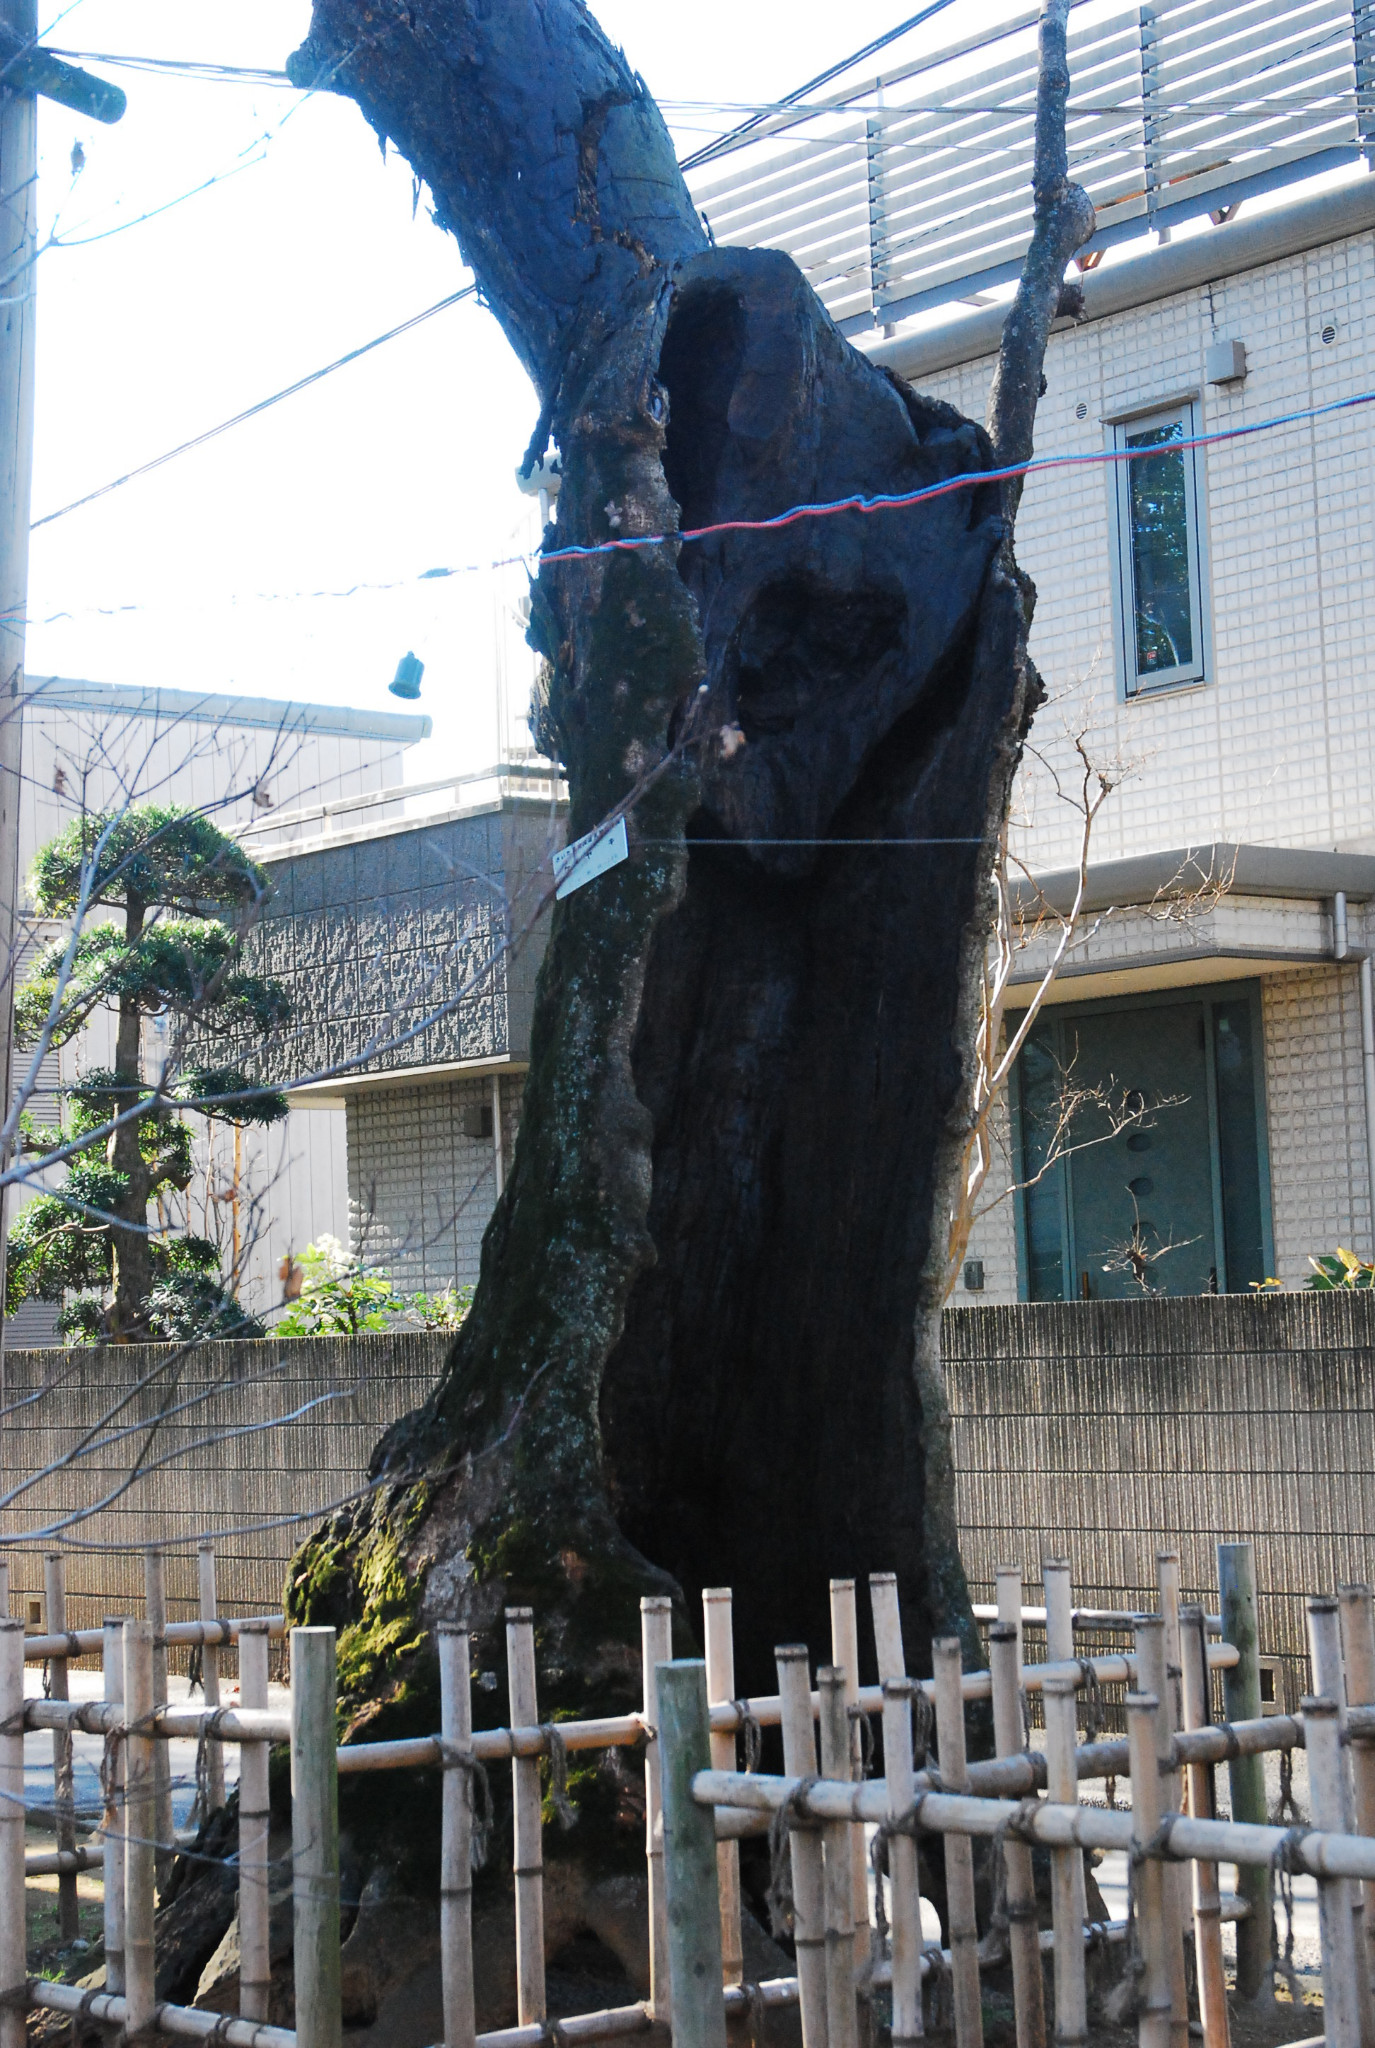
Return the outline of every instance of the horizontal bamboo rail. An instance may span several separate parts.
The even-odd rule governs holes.
[[[209,2011],[157,2002],[152,2008],[150,2029],[178,2037],[226,2044],[226,2048],[297,2048],[296,2032]],[[85,2018],[123,2029],[127,2021],[128,2006],[125,1997],[99,1992],[83,1992],[80,1988],[33,1977],[27,1981],[29,2005]]]
[[[1071,1610],[1070,1623],[1073,1630],[1087,1632],[1105,1630],[1131,1633],[1149,1610],[1119,1610],[1076,1607]],[[1045,1626],[1047,1622],[1047,1607],[1023,1604],[1020,1608],[1021,1622],[1033,1626]],[[992,1623],[1001,1619],[997,1603],[972,1603],[972,1611],[976,1621]],[[1221,1615],[1206,1615],[1205,1624],[1211,1634],[1220,1634],[1222,1630]]]
[[[844,1820],[887,1825],[899,1833],[925,1831],[995,1836],[1003,1831],[1051,1847],[1077,1847],[1132,1852],[1132,1814],[1076,1805],[1041,1804],[1029,1809],[1022,1802],[929,1792],[918,1797],[918,1818],[894,1823],[887,1815],[884,1781],[814,1780],[803,1789],[803,1779],[702,1770],[692,1779],[692,1796],[699,1804],[743,1807],[772,1814],[785,1806],[819,1823]],[[1312,1829],[1301,1831],[1254,1824],[1202,1820],[1168,1815],[1161,1833],[1145,1853],[1169,1861],[1205,1860],[1271,1866],[1282,1853],[1297,1867],[1318,1878],[1375,1878],[1375,1839]]]
[[[284,1615],[279,1613],[271,1615],[173,1623],[167,1624],[161,1633],[161,1640],[168,1646],[221,1646],[236,1643],[241,1629],[267,1627],[270,1636],[281,1638],[288,1633]],[[101,1652],[103,1644],[103,1628],[95,1628],[25,1636],[24,1659],[28,1663],[67,1659]]]
[[[79,1845],[73,1848],[26,1854],[24,1865],[26,1879],[30,1877],[58,1874],[75,1874],[87,1869],[103,1867],[105,1849]]]

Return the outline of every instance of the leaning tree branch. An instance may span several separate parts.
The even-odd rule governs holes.
[[[1023,462],[1032,456],[1036,409],[1043,387],[1043,366],[1050,330],[1057,316],[1077,309],[1077,296],[1064,282],[1065,265],[1093,234],[1096,212],[1085,190],[1069,178],[1065,119],[1070,85],[1067,51],[1067,22],[1070,0],[1044,0],[1039,23],[1039,69],[1033,171],[1034,230],[1018,286],[1003,332],[989,399],[987,425],[999,465]],[[1016,478],[1003,487],[1008,520],[1015,520],[1023,483]]]

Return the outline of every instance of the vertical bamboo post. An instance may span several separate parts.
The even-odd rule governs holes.
[[[1156,1701],[1155,1749],[1158,1793],[1163,1811],[1179,1811],[1178,1774],[1170,1768],[1173,1737],[1170,1684],[1165,1651],[1165,1623],[1160,1614],[1139,1616],[1135,1631],[1138,1691],[1152,1695]],[[1188,2014],[1183,1915],[1181,1901],[1184,1878],[1183,1865],[1169,1864],[1161,1868],[1161,1889],[1171,1934],[1166,1950],[1172,1990],[1172,2038],[1176,2048],[1188,2048]]]
[[[144,1552],[146,1617],[152,1629],[153,1708],[167,1705],[167,1671],[165,1561],[162,1551],[151,1545]],[[175,1854],[170,1759],[166,1742],[155,1742],[152,1761],[154,1794],[153,1834],[156,1838],[155,1866],[158,1889],[163,1890],[170,1876]]]
[[[971,1839],[951,1832],[944,1837],[944,1848],[954,2010],[957,2048],[979,2048],[983,2038],[978,1959],[978,1941]],[[961,1793],[968,1789],[960,1640],[951,1636],[932,1642],[936,1735],[942,1787],[951,1793]]]
[[[332,1627],[296,1627],[291,1634],[291,1759],[295,2029],[297,2048],[341,2048],[340,1908],[336,1726],[336,1637]]]
[[[828,2048],[858,2048],[858,2020],[855,1979],[856,1948],[853,1891],[852,1824],[829,1822],[822,1829]],[[851,1773],[851,1745],[845,1672],[833,1666],[818,1670],[820,1753],[822,1779],[846,1780]]]
[[[1338,1588],[1348,1705],[1375,1705],[1375,1604],[1369,1584],[1349,1584]],[[1356,1826],[1360,1834],[1375,1837],[1375,1748],[1367,1741],[1352,1742],[1349,1754],[1353,1776]],[[1363,1885],[1365,1954],[1365,1984],[1375,1986],[1375,1882]]]
[[[704,1642],[709,1703],[734,1700],[735,1694],[731,1589],[726,1586],[703,1590]],[[717,1843],[717,1869],[720,1898],[723,1981],[727,1986],[743,1982],[743,1962],[739,1852],[737,1840]],[[737,1748],[735,1732],[712,1732],[710,1740],[712,1767],[730,1771],[737,1768]]]
[[[1046,1653],[1048,1662],[1066,1662],[1074,1660],[1076,1654],[1073,1620],[1074,1611],[1070,1564],[1065,1558],[1049,1558],[1042,1561],[1043,1585],[1046,1610]],[[1066,1852],[1064,1881],[1072,1887],[1073,1903],[1070,1915],[1071,1924],[1082,1930],[1087,1918],[1087,1890],[1082,1851]],[[1076,1689],[1069,1712],[1070,1728],[1077,1733],[1078,1715]],[[1074,1777],[1075,1790],[1070,1796],[1077,1800],[1077,1770]]]
[[[1061,1558],[1048,1558],[1042,1561],[1043,1585],[1046,1613],[1046,1653],[1048,1662],[1066,1661],[1074,1658],[1073,1605],[1069,1560]]]
[[[7,1560],[0,1557],[0,1620],[7,1619],[9,1615],[10,1595],[10,1568]]]
[[[880,1685],[889,1679],[906,1676],[906,1668],[897,1580],[897,1574],[890,1573],[870,1573],[869,1580],[871,1610]]]
[[[1126,1698],[1132,1798],[1132,1881],[1134,1886],[1137,1939],[1143,1966],[1138,1998],[1138,2048],[1170,2048],[1173,2004],[1169,1952],[1175,1932],[1166,1922],[1162,1862],[1143,1853],[1159,1831],[1162,1811],[1156,1748],[1157,1698],[1151,1693],[1132,1692]]]
[[[514,1819],[514,1863],[516,1918],[518,2022],[521,2026],[544,2023],[546,2016],[543,1910],[540,1764],[538,1758],[515,1757],[512,1764]],[[538,1714],[532,1609],[522,1607],[506,1609],[506,1630],[510,1716],[512,1728],[538,1726]]]
[[[1224,1713],[1229,1722],[1260,1718],[1261,1704],[1254,1552],[1249,1542],[1219,1544],[1217,1552],[1223,1639],[1238,1649],[1238,1663],[1224,1672]],[[1238,1998],[1249,2002],[1265,1995],[1270,1988],[1270,1948],[1273,1919],[1273,1874],[1269,1866],[1237,1866],[1235,1889],[1251,1910],[1236,1929],[1236,1986]],[[1265,1825],[1268,1819],[1263,1756],[1238,1756],[1228,1763],[1231,1809],[1234,1820]]]
[[[921,1975],[922,1939],[916,1845],[912,1835],[895,1833],[888,1836],[889,1912],[891,1947],[891,2048],[908,2048],[923,2036]],[[883,1735],[888,1817],[893,1821],[909,1813],[915,1798],[911,1704],[916,1684],[903,1675],[883,1680]]]
[[[1357,1964],[1351,1911],[1345,1880],[1318,1878],[1319,1919],[1322,1955],[1324,2034],[1328,2048],[1360,2048],[1361,2035]],[[1337,1701],[1329,1698],[1306,1697],[1301,1704],[1308,1764],[1313,1825],[1318,1831],[1345,1832],[1346,1799]]]
[[[842,1673],[847,1714],[849,1766],[843,1774],[856,1781],[862,1777],[863,1740],[857,1716],[859,1695],[857,1607],[855,1582],[852,1578],[830,1580],[830,1607],[832,1642],[832,1667]],[[869,1916],[867,1859],[863,1824],[856,1823],[849,1826],[852,1898],[852,1926],[866,1931],[864,1957],[867,1961]]]
[[[117,1737],[108,1744],[106,1770],[103,1857],[103,1933],[107,1989],[114,1995],[123,1995],[125,1984],[125,1877],[124,1741]],[[124,1649],[122,1620],[104,1618],[102,1636],[103,1697],[107,1704],[122,1707],[124,1699]]]
[[[441,1735],[445,1748],[442,1808],[441,1889],[441,1961],[445,2048],[475,2048],[476,2037],[471,1908],[472,1898],[472,1775],[457,1759],[473,1756],[469,1640],[467,1632],[455,1624],[440,1622],[437,1632],[441,1704]]]
[[[24,1626],[0,1615],[0,1988],[17,1991],[27,1980],[23,1739],[24,1691]],[[26,2012],[17,2004],[0,2006],[0,2048],[26,2048]]]
[[[1180,1563],[1178,1550],[1157,1551],[1157,1578],[1164,1645],[1163,1719],[1171,1735],[1182,1727],[1182,1675],[1180,1617]],[[1192,1937],[1192,1886],[1187,1866],[1173,1863],[1167,1866],[1167,1894],[1173,1896],[1179,1919],[1182,1944],[1187,1945]],[[1184,1780],[1181,1770],[1169,1771],[1165,1796],[1168,1811],[1184,1810]],[[1186,1974],[1181,1961],[1180,1994],[1186,1996]]]
[[[1084,1910],[1080,1903],[1083,1874],[1082,1850],[1071,1846],[1051,1850],[1052,1912],[1054,1935],[1055,2041],[1063,2047],[1085,2041],[1087,2034],[1087,2000],[1084,1939]],[[1043,1705],[1046,1733],[1047,1798],[1057,1804],[1078,1804],[1074,1682],[1070,1677],[1047,1677],[1043,1682]]]
[[[671,1998],[668,1925],[665,1884],[662,1803],[662,1751],[659,1732],[658,1669],[672,1660],[672,1601],[666,1596],[652,1596],[641,1600],[643,1696],[643,1712],[649,1735],[645,1753],[646,1841],[651,1980],[650,2002],[655,2015],[662,2018],[669,2012]],[[544,1984],[542,1958],[542,1877],[537,1877],[541,1932],[539,1995],[543,2012]],[[533,1714],[533,1645],[530,1651],[531,1710]]]
[[[69,1728],[52,1730],[55,1838],[58,1851],[76,1849],[72,1737]],[[64,1635],[67,1630],[65,1595],[65,1560],[61,1552],[47,1553],[43,1561],[46,1626],[49,1634]],[[60,1938],[69,1942],[80,1934],[77,1873],[73,1870],[58,1874],[58,1917]],[[65,1652],[48,1660],[48,1690],[53,1700],[69,1699],[68,1659]]]
[[[1324,1597],[1307,1601],[1307,1619],[1315,1694],[1335,1701],[1342,1746],[1339,1751],[1339,1779],[1343,1802],[1344,1830],[1349,1832],[1354,1824],[1355,1803],[1349,1750],[1345,1746],[1347,1694],[1337,1599]],[[1364,1966],[1367,1949],[1364,1888],[1358,1881],[1342,1880],[1353,1923],[1353,1955],[1359,1959],[1360,1975],[1358,2012],[1364,2048],[1375,2048],[1375,2011]]]
[[[215,1551],[212,1541],[198,1545],[198,1579],[199,1617],[202,1622],[215,1622],[218,1618]],[[201,1668],[204,1705],[212,1712],[221,1705],[219,1647],[206,1641],[202,1646]],[[223,1745],[213,1740],[206,1744],[206,1757],[209,1807],[213,1811],[223,1807],[225,1800],[225,1783]]]
[[[239,1847],[240,2013],[243,2018],[266,2023],[270,2017],[269,1857],[270,1799],[268,1745],[251,1741],[240,1748],[238,1839]],[[238,1640],[240,1701],[245,1710],[266,1710],[269,1703],[269,1629],[265,1621],[242,1626]]]
[[[666,1887],[671,1996],[663,2011],[669,2017],[673,2048],[726,2048],[725,2012],[722,1996],[721,1920],[712,1808],[698,1805],[691,1794],[693,1776],[711,1765],[708,1689],[704,1663],[666,1661],[657,1666],[656,1687],[662,1760],[664,1872]]]
[[[1045,2048],[1044,1982],[1040,1955],[1032,1853],[1028,1844],[1009,1838],[1003,1844],[1006,1907],[1012,1965],[1017,2048]],[[1001,1620],[990,1630],[990,1655],[996,1756],[1001,1757],[1018,1755],[1024,1748],[1018,1630],[1012,1622]],[[1077,1800],[1077,1775],[1074,1796]]]
[[[1024,1648],[1022,1612],[1024,1597],[1022,1565],[1018,1562],[1005,1561],[995,1565],[995,1593],[998,1623],[1015,1626],[1017,1633],[1017,1653],[1019,1673],[1024,1659]]]
[[[826,1980],[823,1855],[820,1837],[812,1828],[794,1827],[789,1840],[795,1916],[794,1939],[804,2048],[828,2048]],[[774,1649],[780,1697],[785,1774],[797,1778],[814,1777],[817,1769],[807,1652],[805,1645],[783,1645]]]
[[[1221,1910],[1217,1864],[1196,1861],[1190,1866],[1197,1984],[1204,2048],[1229,2048],[1230,2033],[1221,1931]],[[1204,1609],[1192,1604],[1179,1610],[1183,1726],[1188,1732],[1206,1727],[1211,1720]],[[1194,1819],[1216,1818],[1213,1766],[1193,1763],[1186,1772],[1187,1810]]]
[[[125,1923],[124,1962],[127,2034],[134,2035],[150,2026],[155,2008],[154,1966],[155,1806],[154,1755],[158,1743],[151,1730],[154,1709],[153,1628],[148,1620],[127,1620],[123,1627],[125,1742],[124,1853],[125,1875]]]

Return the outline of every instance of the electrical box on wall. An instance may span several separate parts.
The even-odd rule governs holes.
[[[1225,384],[1244,380],[1247,374],[1247,358],[1245,344],[1239,340],[1224,340],[1212,343],[1207,347],[1205,361],[1206,379],[1209,384]]]
[[[474,1140],[492,1140],[494,1134],[493,1111],[490,1103],[470,1108],[465,1112],[463,1122],[465,1135]]]

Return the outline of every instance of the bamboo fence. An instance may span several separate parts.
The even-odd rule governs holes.
[[[777,1649],[778,1693],[734,1700],[729,1593],[704,1595],[708,1663],[672,1661],[669,1602],[642,1602],[643,1702],[637,1714],[541,1724],[530,1610],[507,1611],[510,1727],[473,1731],[468,1635],[454,1625],[437,1631],[442,1723],[434,1735],[337,1747],[334,1631],[291,1631],[289,1713],[268,1705],[267,1649],[282,1617],[180,1624],[177,1639],[211,1649],[239,1641],[240,1703],[170,1704],[159,1693],[157,1626],[148,1615],[66,1635],[0,1619],[0,2048],[20,2048],[26,2009],[69,2014],[135,2035],[150,2031],[244,2048],[340,2048],[339,1777],[358,1772],[439,1767],[443,1772],[440,1937],[446,2048],[556,2048],[667,2027],[681,2048],[725,2048],[727,2015],[799,2007],[804,2048],[858,2048],[886,1999],[897,2048],[927,2031],[932,1986],[949,1986],[957,2048],[982,2044],[981,1972],[1011,1965],[1018,2048],[1086,2038],[1089,1946],[1119,1945],[1142,2048],[1186,2048],[1190,2023],[1184,1944],[1194,1948],[1197,2018],[1206,2048],[1229,2048],[1222,1922],[1238,1922],[1238,1981],[1270,1964],[1270,1886],[1275,1870],[1312,1872],[1319,1884],[1325,2040],[1334,2048],[1358,2048],[1371,2037],[1375,1787],[1375,1608],[1366,1585],[1308,1603],[1314,1689],[1298,1715],[1232,1717],[1231,1706],[1258,1693],[1254,1574],[1246,1545],[1221,1548],[1219,1616],[1177,1603],[1178,1557],[1160,1554],[1158,1612],[1131,1614],[1132,1648],[1099,1658],[1076,1657],[1068,1568],[1052,1559],[1045,1575],[1049,1659],[1023,1665],[1021,1573],[1003,1571],[987,1669],[962,1670],[956,1641],[936,1643],[932,1678],[906,1674],[894,1577],[876,1574],[869,1586],[879,1682],[858,1683],[855,1582],[833,1581],[831,1662],[814,1673],[805,1646]],[[622,2007],[550,2020],[546,1995],[540,1805],[542,1759],[644,1744],[650,1973],[647,1997]],[[177,1850],[156,1761],[174,1736],[240,1748],[238,1872],[241,1970],[238,2018],[155,1998],[157,1863]],[[488,1765],[512,1765],[517,2024],[477,2033],[472,1932],[476,1781]],[[105,1986],[88,1991],[27,1975],[25,1877],[88,1867],[104,1864]],[[25,1856],[23,1738],[32,1729],[54,1734],[54,1811],[62,1804],[63,1744],[78,1730],[106,1737],[105,1812],[93,1843]],[[295,2028],[269,2023],[267,1747],[290,1745]],[[751,1834],[770,1835],[776,1904],[791,1915],[796,1972],[757,1984],[743,1982],[738,1842]],[[1271,1827],[1249,1765],[1300,1745],[1308,1749],[1313,1825]],[[24,1696],[24,1662],[58,1663],[88,1651],[97,1632],[105,1671],[102,1701]],[[1126,1851],[1133,1907],[1125,1922],[1086,1923],[1083,1850]],[[919,1856],[944,1855],[951,1946],[922,1939]],[[1107,1682],[1128,1685],[1126,1739],[1079,1741],[1088,1696]],[[984,1837],[1003,1866],[994,1923],[981,1932],[975,1914],[972,1843]],[[736,1741],[771,1725],[782,1731],[783,1775],[737,1769]],[[966,1708],[991,1698],[996,1755],[968,1760]],[[1038,1928],[1030,1853],[1039,1844],[1052,1853],[1051,1927]],[[1129,1810],[1080,1804],[1080,1784],[1110,1776],[1132,1787]],[[1046,1751],[1029,1747],[1024,1700],[1039,1693],[1046,1711]],[[1227,1762],[1233,1819],[1214,1818],[1213,1772]],[[863,1721],[881,1731],[883,1776],[867,1776]],[[1222,1862],[1261,1876],[1259,1888],[1221,1893]],[[1221,1674],[1228,1720],[1213,1720],[1213,1674]],[[940,1761],[917,1754],[933,1724]]]

